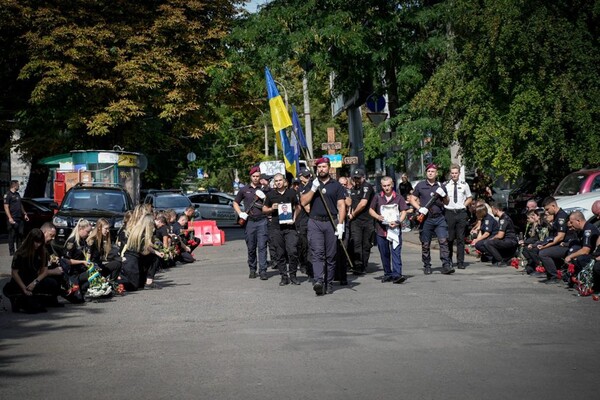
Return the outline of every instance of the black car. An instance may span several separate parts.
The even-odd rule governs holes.
[[[117,230],[122,227],[124,214],[128,211],[133,209],[133,203],[127,191],[122,186],[93,186],[78,184],[66,193],[59,209],[53,219],[53,223],[57,228],[57,234],[55,239],[56,245],[63,245],[80,219],[86,219],[94,225],[97,220],[104,217],[110,224],[111,237],[116,237]]]
[[[183,194],[181,190],[172,189],[170,190],[156,190],[152,189],[148,191],[144,201],[145,204],[150,204],[155,211],[165,211],[172,208],[178,215],[184,213],[185,209],[190,206],[198,207],[197,205],[193,205],[189,198]],[[195,218],[199,217],[198,211],[195,211]]]
[[[53,211],[49,208],[31,199],[23,198],[22,200],[22,204],[29,218],[29,221],[25,221],[24,233],[27,234],[31,229],[40,227],[46,222],[51,222],[53,217]],[[5,212],[4,207],[1,207],[0,214],[0,234],[7,234],[8,230],[6,213]]]

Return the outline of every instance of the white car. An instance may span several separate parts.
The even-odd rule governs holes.
[[[557,205],[565,211],[565,212],[570,213],[576,211],[581,211],[587,221],[593,216],[592,210],[591,212],[592,205],[596,200],[600,200],[600,192],[589,192],[581,194],[572,196],[564,197],[557,199]]]
[[[219,227],[232,227],[239,226],[237,223],[237,214],[233,208],[234,197],[225,193],[213,193],[204,192],[188,194],[187,196],[197,209],[200,215],[201,219],[208,220],[215,220]]]

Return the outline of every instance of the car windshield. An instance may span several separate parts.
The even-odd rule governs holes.
[[[554,194],[556,196],[568,196],[575,195],[579,193],[582,181],[586,178],[586,175],[581,173],[572,173],[563,179],[557,188]]]
[[[155,208],[160,208],[162,209],[188,207],[191,203],[187,197],[179,195],[173,195],[171,196],[160,196],[156,197],[155,202]]]
[[[98,210],[118,212],[122,212],[126,211],[126,207],[125,198],[121,192],[109,192],[93,190],[85,190],[83,191],[72,191],[63,203],[62,208],[68,210]]]

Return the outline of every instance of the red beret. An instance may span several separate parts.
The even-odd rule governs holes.
[[[426,167],[426,170],[432,169],[436,169],[436,170],[438,169],[437,165],[433,163],[429,163]]]
[[[250,169],[249,174],[250,175],[252,175],[256,173],[257,172],[261,173],[260,172],[260,170],[259,166],[254,166]]]
[[[324,163],[328,163],[326,164],[330,165],[330,161],[329,158],[325,157],[320,157],[322,158],[317,159],[315,163],[315,165],[323,164]]]

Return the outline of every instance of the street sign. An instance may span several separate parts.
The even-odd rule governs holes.
[[[196,158],[197,158],[195,153],[193,152],[189,152],[186,157],[189,162],[192,162],[196,160]]]
[[[344,157],[343,160],[343,164],[346,165],[355,165],[359,164],[359,158],[356,156],[350,156],[348,157]]]
[[[322,143],[322,150],[340,150],[342,147],[342,143],[340,142],[333,142],[331,143]]]

